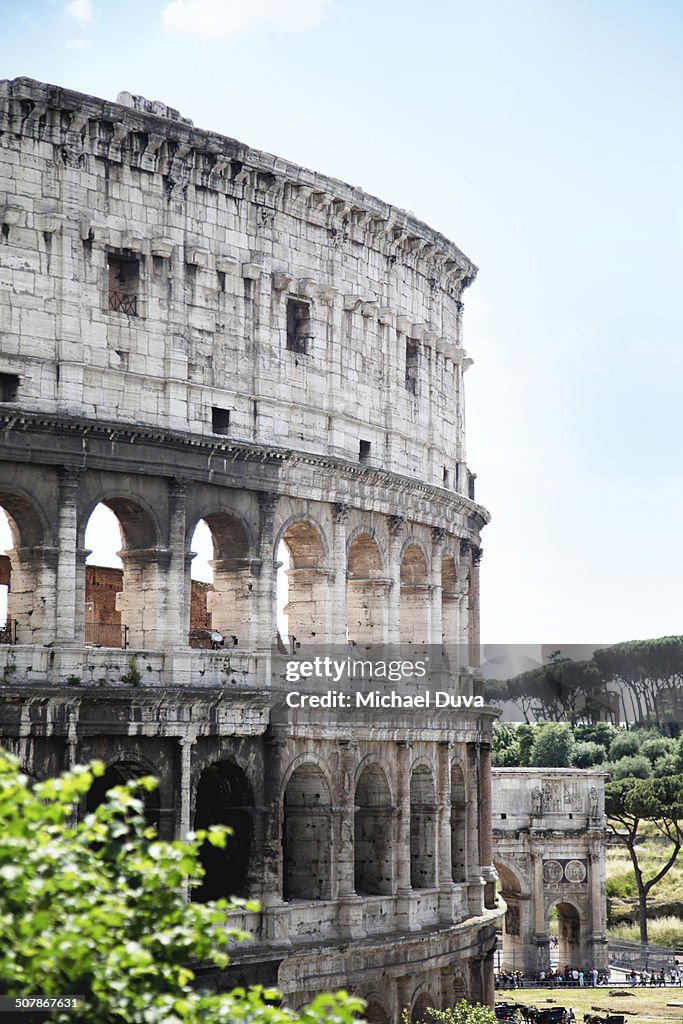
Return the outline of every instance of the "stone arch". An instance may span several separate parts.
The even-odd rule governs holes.
[[[117,553],[123,568],[96,566],[90,558],[85,573],[85,642],[96,646],[119,647],[128,645],[135,648],[155,647],[158,641],[161,611],[161,593],[164,587],[164,573],[167,567],[167,558],[160,545],[160,530],[156,512],[139,496],[121,495],[120,491],[105,491],[93,499],[82,521],[83,541],[91,518],[98,506],[103,505],[116,516],[120,533],[120,549]]]
[[[375,992],[371,992],[364,997],[366,1005],[363,1015],[364,1020],[371,1024],[391,1024],[391,1015],[385,1002],[379,994]]]
[[[462,766],[456,761],[452,761],[451,768],[451,873],[452,880],[459,883],[467,881],[467,847],[468,839],[467,816],[467,798],[465,776]]]
[[[52,639],[56,554],[49,546],[50,531],[46,514],[30,495],[24,493],[22,488],[3,485],[0,489],[0,508],[4,511],[12,543],[0,555],[0,582],[4,590],[3,598],[4,614],[0,616],[0,643],[45,643]]]
[[[549,921],[553,909],[557,911],[558,919],[558,939],[559,943],[558,958],[558,966],[562,970],[565,966],[581,968],[588,966],[584,963],[585,957],[584,948],[582,940],[583,924],[583,918],[581,909],[572,899],[565,896],[560,896],[549,904],[545,930],[549,932]]]
[[[379,644],[384,643],[387,614],[387,581],[383,576],[383,559],[381,550],[371,531],[361,527],[351,539],[347,547],[346,617],[349,642],[361,644]]]
[[[392,854],[392,831],[393,815],[390,789],[384,769],[376,761],[365,764],[358,776],[355,789],[354,842],[354,870],[355,889],[358,894],[390,895],[393,890]]]
[[[191,645],[210,646],[210,637],[205,636],[211,629],[223,635],[225,646],[245,646],[249,644],[252,615],[252,565],[251,554],[253,542],[248,524],[232,510],[215,509],[193,517],[186,536],[190,548],[199,522],[205,523],[210,533],[213,550],[213,556],[209,563],[212,571],[212,583],[207,587],[191,586],[190,623],[205,621],[208,627],[200,633],[191,633]]]
[[[413,1003],[410,1015],[411,1024],[429,1024],[430,1016],[427,1011],[431,1007],[436,1007],[435,1001],[429,990],[423,988],[418,990],[413,999]]]
[[[523,905],[522,885],[518,872],[507,864],[495,859],[494,864],[498,877],[498,888],[507,908],[503,923],[503,967],[512,970],[523,970],[527,967],[525,944],[526,929],[524,918],[528,902]]]
[[[283,856],[283,899],[325,900],[331,898],[332,844],[332,815],[331,790],[324,772],[314,761],[309,760],[301,763],[290,772],[284,789],[282,834]]]
[[[200,856],[205,875],[201,885],[192,894],[193,899],[200,902],[232,896],[244,897],[248,895],[251,887],[250,867],[255,825],[255,805],[252,787],[245,772],[234,760],[226,758],[212,763],[203,769],[198,781],[195,802],[194,829],[205,829],[212,825],[224,825],[232,829],[224,849],[206,843],[201,847]]]
[[[124,754],[108,762],[103,775],[95,778],[85,797],[85,812],[92,813],[104,802],[108,791],[114,787],[146,776],[159,774],[151,764],[137,755]],[[159,826],[161,806],[159,786],[151,791],[142,790],[139,794],[144,804],[144,813],[147,824],[158,830]]]
[[[400,643],[409,643],[428,644],[430,637],[430,606],[429,561],[423,546],[414,538],[410,538],[403,547],[400,565]]]
[[[285,564],[284,573],[278,570],[278,604],[284,604],[283,610],[288,622],[288,634],[299,644],[312,644],[324,641],[328,633],[328,621],[331,575],[327,565],[328,547],[322,527],[309,516],[293,516],[283,524],[279,532],[276,545],[276,561],[281,565]]]
[[[410,785],[410,863],[411,887],[415,889],[433,888],[436,883],[436,797],[433,771],[429,765],[423,762],[414,764],[411,772]]]

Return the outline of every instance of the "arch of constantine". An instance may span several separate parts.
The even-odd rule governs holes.
[[[477,677],[479,535],[489,516],[476,501],[464,447],[462,296],[477,270],[451,242],[413,217],[359,190],[194,126],[168,107],[122,93],[116,104],[26,79],[0,83],[0,428],[0,499],[14,540],[0,575],[8,588],[8,620],[0,647],[0,739],[38,778],[97,757],[108,767],[83,810],[96,806],[110,785],[149,772],[160,780],[146,811],[165,839],[217,822],[234,829],[228,850],[205,850],[205,879],[193,899],[245,894],[261,899],[261,911],[241,921],[255,939],[234,952],[227,980],[277,984],[295,1006],[319,991],[348,986],[367,999],[372,1022],[397,1020],[403,1007],[446,1006],[461,994],[491,1002],[497,907],[491,841],[490,710],[482,705],[410,715],[361,711],[347,717],[292,710],[283,701],[281,660],[327,649],[451,649],[447,678],[470,698],[480,693]],[[84,538],[92,513],[102,505],[118,520],[119,567],[92,565]],[[212,537],[211,582],[193,580],[193,537],[200,522]],[[278,631],[278,606],[283,604],[288,628]]]
[[[551,916],[557,914],[557,960],[560,968],[608,968],[606,924],[604,773],[574,769],[535,769],[493,768],[493,857],[499,880],[501,894],[507,906],[504,928],[503,967],[532,975],[551,966]]]

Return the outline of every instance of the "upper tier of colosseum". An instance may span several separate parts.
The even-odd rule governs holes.
[[[169,109],[121,93],[117,104],[23,78],[0,82],[0,283],[9,295],[0,329],[0,399],[20,402],[22,410],[108,424],[137,424],[233,449],[261,446],[332,458],[416,479],[466,501],[474,496],[464,446],[463,374],[469,363],[461,339],[462,295],[477,269],[449,240],[415,218],[351,186],[194,126]]]

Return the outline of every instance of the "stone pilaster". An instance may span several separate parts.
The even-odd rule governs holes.
[[[56,613],[55,632],[55,642],[61,646],[75,645],[81,638],[76,636],[76,626],[77,566],[78,493],[80,472],[64,466],[59,475],[57,544],[58,550],[55,602]]]
[[[329,605],[328,628],[328,642],[332,644],[345,644],[347,637],[347,605],[346,596],[347,574],[347,556],[346,545],[347,529],[346,525],[350,511],[349,505],[339,502],[333,506],[334,533],[333,544],[333,568],[334,576],[332,584],[332,598]]]
[[[387,643],[397,645],[400,641],[400,615],[401,595],[400,572],[400,556],[405,528],[405,517],[395,515],[390,517],[388,522],[390,538],[389,545],[388,570],[388,577],[390,581],[387,624]]]

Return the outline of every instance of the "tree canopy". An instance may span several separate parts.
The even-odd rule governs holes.
[[[228,943],[247,936],[226,924],[226,913],[238,905],[255,911],[257,904],[221,901],[206,904],[186,902],[186,890],[198,885],[203,875],[198,852],[205,841],[223,847],[228,830],[215,826],[184,841],[163,842],[145,825],[142,795],[157,785],[151,777],[111,788],[103,804],[76,824],[72,811],[105,768],[97,763],[33,785],[14,760],[0,751],[0,992],[8,995],[85,996],[84,1012],[64,1011],[49,1018],[64,1024],[201,1024],[247,1021],[268,1024],[351,1024],[364,1005],[343,993],[321,996],[299,1013],[281,1008],[276,992],[256,988],[220,994],[201,991],[191,965],[226,966]]]

